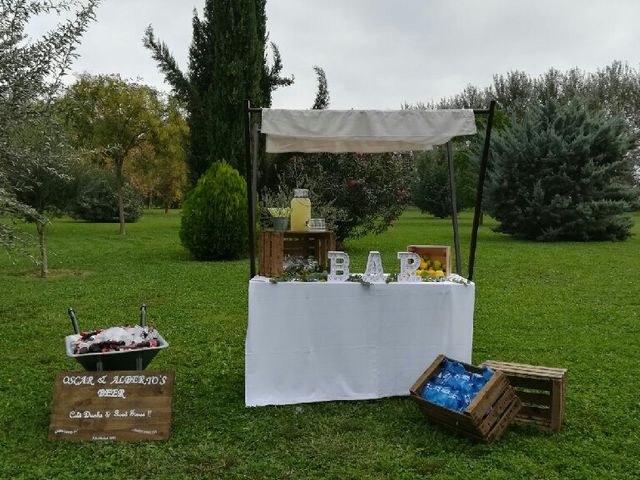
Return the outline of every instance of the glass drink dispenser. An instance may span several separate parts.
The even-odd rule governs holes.
[[[291,201],[291,231],[304,232],[308,231],[308,223],[311,217],[311,203],[308,195],[309,191],[306,189],[294,189],[294,197]]]

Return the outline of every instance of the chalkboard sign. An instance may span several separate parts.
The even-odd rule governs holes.
[[[57,373],[51,412],[49,439],[80,440],[124,440],[128,441],[143,440],[164,440],[170,437],[174,372],[119,371],[101,372],[75,372]]]

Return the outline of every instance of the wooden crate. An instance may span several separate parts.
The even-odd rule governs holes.
[[[430,257],[431,260],[439,260],[445,269],[444,274],[451,274],[451,250],[449,246],[435,245],[409,245],[406,251],[417,253],[424,257]]]
[[[336,241],[335,232],[323,232],[261,231],[259,239],[259,274],[268,277],[276,277],[281,275],[283,271],[283,260],[286,255],[299,256],[306,258],[314,257],[322,267],[328,267],[328,252],[336,249]]]
[[[565,413],[565,406],[567,391],[566,369],[537,366],[487,360],[483,365],[506,374],[517,395],[521,400],[523,407],[516,417],[515,422],[525,424],[535,424],[547,430],[556,432],[560,430]]]
[[[457,412],[440,406],[423,399],[419,393],[427,382],[441,371],[445,355],[439,355],[410,389],[410,394],[426,418],[431,422],[478,441],[490,443],[500,438],[520,409],[522,404],[511,387],[507,378],[502,372],[496,371],[486,384],[462,413]],[[474,366],[461,362],[468,371],[481,374],[483,370]]]

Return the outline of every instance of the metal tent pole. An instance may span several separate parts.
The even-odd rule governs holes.
[[[446,145],[447,157],[449,169],[449,186],[451,206],[452,223],[453,229],[456,273],[461,274],[462,270],[461,264],[460,241],[459,234],[457,210],[457,202],[456,185],[455,170],[453,156],[453,146],[451,141],[448,141]]]
[[[492,100],[489,106],[484,144],[479,169],[479,174],[476,195],[475,209],[473,221],[468,269],[468,280],[472,280],[475,260],[477,239],[478,230],[480,218],[482,211],[482,204],[483,192],[487,169],[490,146],[490,142],[493,119],[496,104],[496,100]]]
[[[257,122],[252,127],[252,160],[251,158],[252,167],[251,172],[247,174],[250,175],[251,190],[253,193],[250,203],[250,208],[251,210],[250,217],[253,227],[253,240],[255,245],[256,238],[257,206],[257,185],[258,169],[260,150],[260,132]],[[256,270],[255,263],[255,249],[254,252],[253,270],[255,275]]]
[[[252,109],[250,101],[247,101],[245,116],[245,141],[246,155],[245,178],[247,179],[248,221],[249,241],[250,279],[256,275],[255,260],[255,239],[256,235],[255,228],[255,194],[253,182],[251,178],[253,169],[252,167],[251,122],[251,113]]]

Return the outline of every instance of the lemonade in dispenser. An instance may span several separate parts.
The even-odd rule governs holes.
[[[306,189],[294,189],[294,197],[291,201],[291,231],[303,232],[308,231],[308,223],[311,217],[311,203],[308,195],[309,191]]]

